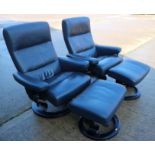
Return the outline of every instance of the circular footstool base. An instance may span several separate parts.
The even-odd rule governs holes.
[[[137,87],[129,87],[133,89],[133,94],[128,96],[124,96],[126,97],[124,99],[128,101],[138,99],[141,95]]]
[[[49,118],[54,118],[62,116],[70,112],[68,108],[66,107],[68,106],[63,105],[59,106],[55,106],[51,103],[48,101],[44,104],[33,102],[32,105],[32,109],[34,113],[42,117]]]
[[[96,140],[106,140],[110,139],[118,134],[120,127],[120,123],[118,118],[115,114],[112,119],[113,128],[108,130],[108,131],[105,132],[101,131],[100,130],[100,126],[91,121],[91,123],[89,123],[90,121],[88,123],[88,120],[82,117],[79,122],[79,128],[82,134],[91,139]],[[87,126],[84,124],[89,124],[89,127],[85,127]],[[107,127],[108,129],[108,126]]]

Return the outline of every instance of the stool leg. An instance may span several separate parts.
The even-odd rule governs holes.
[[[91,139],[96,140],[106,140],[110,139],[118,134],[120,127],[120,123],[118,117],[115,115],[114,115],[111,121],[113,125],[113,128],[109,130],[106,132],[100,131],[100,126],[96,123],[90,120],[86,120],[88,119],[82,117],[79,122],[79,128],[81,133],[85,136]],[[109,126],[106,127],[109,128]]]
[[[123,85],[127,88],[132,88],[133,90],[133,91],[132,95],[125,96],[124,100],[130,101],[133,100],[138,99],[141,95],[137,87],[135,86],[128,86],[124,83],[119,82],[121,81],[116,80],[116,83],[118,83]]]
[[[133,89],[133,94],[131,95],[125,96],[125,98],[124,99],[128,101],[134,100],[139,98],[141,95],[137,87],[129,87]]]

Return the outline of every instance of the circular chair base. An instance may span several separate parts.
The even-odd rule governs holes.
[[[133,89],[133,94],[128,96],[124,96],[126,97],[124,99],[128,101],[138,99],[141,95],[137,87],[129,87]]]
[[[86,129],[85,123],[89,121],[88,120],[82,117],[79,122],[79,128],[82,134],[91,139],[96,140],[106,140],[110,139],[118,134],[120,127],[120,123],[118,118],[115,114],[112,119],[113,128],[109,130],[106,132],[104,132],[100,131],[100,126],[96,124],[95,123],[94,121],[92,126],[92,124],[88,124],[91,125],[87,128]],[[108,125],[107,128],[109,127]]]
[[[34,113],[42,117],[49,118],[54,118],[62,116],[70,112],[66,105],[56,106],[55,106],[51,103],[48,101],[44,104],[33,102],[32,105],[32,109]]]

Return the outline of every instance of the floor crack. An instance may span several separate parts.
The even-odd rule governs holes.
[[[13,116],[3,122],[0,123],[0,127],[4,125],[6,123],[12,120],[17,117],[30,110],[32,108],[30,107],[29,107],[24,110]]]

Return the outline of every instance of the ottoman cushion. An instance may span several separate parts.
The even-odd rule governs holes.
[[[114,78],[120,82],[125,84],[129,86],[134,86],[143,80],[143,79],[147,74],[149,72],[150,68],[149,66],[140,62],[125,58],[122,63],[121,63],[116,66],[115,66],[109,70],[108,75]]]
[[[124,98],[125,92],[126,92],[126,88],[123,86],[122,85],[111,82],[101,80],[97,80],[88,87],[79,95],[75,98],[69,103],[69,108],[74,112],[81,116],[99,123],[104,124],[108,124],[115,112],[119,106],[121,102]]]

